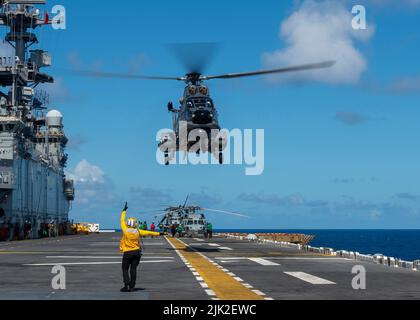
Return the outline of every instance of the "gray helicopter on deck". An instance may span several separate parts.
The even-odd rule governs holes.
[[[173,102],[169,102],[167,106],[168,110],[172,115],[173,132],[164,133],[158,146],[165,155],[165,164],[169,165],[176,152],[196,153],[197,154],[210,152],[223,165],[223,152],[227,144],[227,139],[221,130],[218,113],[208,87],[204,83],[209,80],[222,79],[233,79],[237,78],[304,71],[329,68],[334,65],[336,61],[330,61],[273,69],[239,73],[230,73],[213,76],[203,75],[202,71],[209,62],[209,58],[214,50],[213,44],[202,44],[177,45],[173,48],[177,57],[184,65],[188,72],[185,76],[177,77],[160,77],[128,74],[103,72],[79,71],[81,75],[103,78],[113,78],[137,80],[159,80],[180,81],[186,84],[183,95],[179,102],[179,107],[175,107]]]
[[[158,225],[159,229],[165,232],[170,232],[173,227],[176,228],[182,224],[184,235],[188,237],[199,236],[206,236],[207,230],[207,224],[209,221],[204,212],[211,213],[228,215],[243,218],[249,218],[248,216],[240,213],[224,210],[212,209],[194,205],[188,205],[189,199],[188,195],[183,205],[175,206],[170,206],[162,210],[156,210],[154,216],[155,219],[162,217]],[[152,213],[145,213],[145,216],[151,216]],[[155,214],[159,212],[161,214]]]

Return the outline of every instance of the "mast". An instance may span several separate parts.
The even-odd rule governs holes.
[[[52,24],[47,13],[43,16],[37,6],[46,4],[46,0],[0,0],[0,26],[7,28],[5,42],[10,43],[10,52],[8,57],[0,57],[0,197],[0,208],[4,213],[0,220],[0,230],[6,228],[12,238],[26,238],[26,226],[31,224],[34,238],[39,236],[38,230],[43,234],[49,222],[55,229],[54,234],[63,229],[68,220],[68,214],[71,202],[74,198],[74,182],[66,178],[65,171],[68,156],[64,153],[68,140],[64,131],[62,114],[56,110],[45,111],[48,103],[48,96],[43,92],[34,90],[40,84],[54,82],[54,78],[40,70],[51,65],[51,57],[48,52],[39,49],[29,50],[39,42],[34,30],[39,27]]]
[[[46,0],[0,0],[1,9],[0,14],[0,26],[4,26],[8,28],[8,32],[4,40],[9,43],[14,50],[14,55],[9,63],[0,67],[0,83],[4,86],[11,86],[11,99],[9,107],[14,114],[13,115],[25,120],[24,118],[31,110],[33,106],[29,105],[34,101],[31,96],[31,91],[27,87],[34,88],[41,83],[53,83],[54,79],[49,75],[41,73],[40,68],[51,66],[51,58],[48,53],[41,50],[37,50],[31,51],[29,56],[28,51],[32,45],[38,43],[37,37],[33,31],[38,27],[43,25],[50,24],[49,18],[40,17],[40,10],[35,7],[35,5],[45,5]]]

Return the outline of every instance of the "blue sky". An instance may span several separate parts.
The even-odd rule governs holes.
[[[210,216],[217,228],[420,228],[420,130],[418,124],[420,117],[420,47],[419,18],[420,2],[416,1],[319,1],[215,1],[203,3],[187,0],[128,1],[119,5],[109,6],[98,0],[82,1],[61,0],[48,4],[63,4],[67,10],[67,31],[43,30],[40,39],[44,47],[53,54],[54,67],[49,70],[58,80],[51,89],[51,108],[59,108],[65,116],[65,128],[70,140],[68,172],[77,180],[78,194],[70,217],[76,220],[99,222],[105,227],[117,227],[122,202],[129,201],[132,215],[144,217],[143,212],[182,202],[187,194],[191,194],[192,202],[209,207],[237,211],[250,215],[248,219],[217,215]],[[167,43],[218,42],[222,47],[206,73],[238,72],[297,63],[310,63],[334,58],[338,61],[336,69],[274,79],[254,78],[229,81],[214,81],[209,84],[220,115],[222,126],[229,129],[265,129],[265,171],[262,176],[246,177],[244,166],[183,166],[161,167],[155,160],[157,131],[171,125],[166,105],[169,100],[178,101],[183,89],[182,83],[91,79],[72,76],[64,70],[75,68],[174,76],[183,75],[184,70],[167,49]],[[357,32],[351,29],[351,7],[360,2],[367,7],[368,30]]]

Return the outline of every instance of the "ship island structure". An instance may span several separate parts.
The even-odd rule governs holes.
[[[68,140],[64,132],[63,117],[59,111],[47,109],[48,95],[41,90],[35,89],[41,84],[50,84],[54,82],[54,78],[40,70],[52,66],[51,57],[48,52],[39,49],[31,50],[32,46],[38,42],[35,30],[42,27],[52,27],[48,15],[42,15],[36,5],[45,4],[45,1],[0,1],[0,26],[6,27],[7,31],[2,46],[11,48],[11,54],[0,57],[0,226],[0,240],[15,240],[30,239],[67,234],[70,230],[69,213],[75,195],[74,182],[66,178],[65,171],[68,156],[65,151]],[[9,50],[2,50],[3,54]]]

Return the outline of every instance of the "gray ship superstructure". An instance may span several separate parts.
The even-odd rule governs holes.
[[[0,1],[0,25],[9,28],[4,41],[12,47],[13,53],[9,56],[0,57],[0,83],[2,87],[0,91],[0,240],[28,239],[65,234],[69,229],[69,212],[74,196],[73,181],[66,179],[65,170],[67,159],[65,148],[68,141],[63,130],[63,118],[60,111],[46,109],[47,95],[35,89],[40,84],[54,83],[54,79],[40,70],[51,65],[51,56],[43,50],[30,50],[32,45],[39,42],[33,30],[39,27],[51,24],[48,15],[42,16],[36,5],[46,4],[43,0],[33,1]]]

